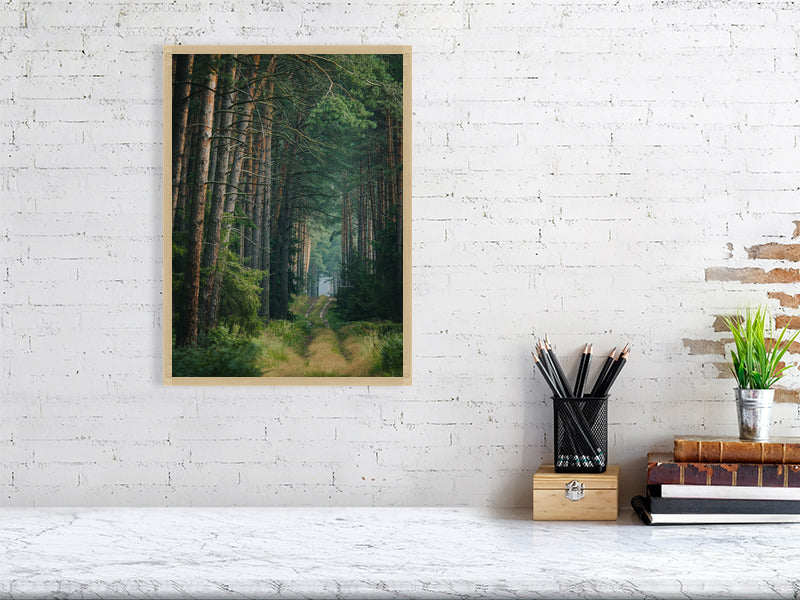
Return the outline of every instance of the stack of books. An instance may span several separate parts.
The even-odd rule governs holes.
[[[745,523],[777,523],[800,522],[800,438],[774,438],[766,442],[741,441],[737,438],[715,438],[692,436],[675,437],[673,453],[648,453],[647,482],[646,496],[635,496],[630,503],[645,524]]]

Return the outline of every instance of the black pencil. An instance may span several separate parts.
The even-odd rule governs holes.
[[[588,397],[598,397],[599,392],[606,376],[615,360],[614,356],[616,348],[613,348],[602,367],[600,372],[597,377],[594,385]]]
[[[615,360],[606,374],[600,386],[599,396],[603,396],[607,394],[610,386],[610,382],[616,371],[619,366],[619,361],[623,354],[627,352],[629,348],[629,344],[626,344]]]
[[[547,351],[556,370],[558,376],[566,393],[568,397],[572,389],[554,351],[549,343],[549,336],[545,336],[545,346]]]
[[[573,396],[576,398],[582,398],[586,380],[590,365],[592,356],[592,346],[586,343],[579,365]]]
[[[568,454],[559,457],[560,466],[564,466],[563,461],[575,467],[584,467],[590,464],[590,459],[581,443],[581,438],[576,430],[577,425],[574,418],[562,419],[563,437],[562,451],[566,448]],[[548,350],[546,343],[540,340],[538,348],[540,353],[537,364],[556,398],[566,398],[570,396],[571,389],[565,386],[553,361],[554,356],[552,352]]]
[[[607,377],[607,383],[605,383],[601,391],[601,396],[607,395],[610,389],[619,375],[620,372],[626,363],[629,352],[629,347],[626,348],[621,354]]]
[[[550,388],[554,396],[558,397],[560,394],[553,382],[549,374],[536,354],[532,352],[532,355],[536,366],[541,373],[546,382]]]
[[[552,356],[547,350],[544,342],[540,340],[539,344],[540,354],[540,358],[545,368],[549,374],[556,388],[559,392],[559,397],[568,397],[569,393],[558,376],[554,365],[552,361]]]

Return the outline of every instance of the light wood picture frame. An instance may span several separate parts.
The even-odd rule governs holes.
[[[163,378],[165,385],[411,385],[411,46],[164,46],[164,114],[163,171],[164,249]]]

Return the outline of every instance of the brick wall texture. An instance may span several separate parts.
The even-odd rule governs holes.
[[[610,458],[623,468],[622,504],[643,488],[645,454],[670,447],[673,434],[736,434],[735,410],[724,358],[731,341],[717,318],[766,301],[783,324],[800,313],[800,8],[793,3],[764,1],[452,1],[154,0],[149,2],[5,0],[0,9],[0,505],[530,505],[532,473],[552,455],[552,409],[545,384],[532,368],[534,339],[549,333],[570,375],[587,340],[602,354],[629,341],[634,349],[609,403]],[[162,44],[411,44],[413,51],[413,387],[348,387],[164,388],[162,377]],[[794,347],[775,411],[774,434],[800,435],[798,347]]]

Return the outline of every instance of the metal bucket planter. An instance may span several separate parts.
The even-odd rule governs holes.
[[[735,388],[739,429],[739,436],[741,440],[752,441],[764,441],[769,439],[769,428],[771,423],[774,394],[774,389],[747,389]]]

